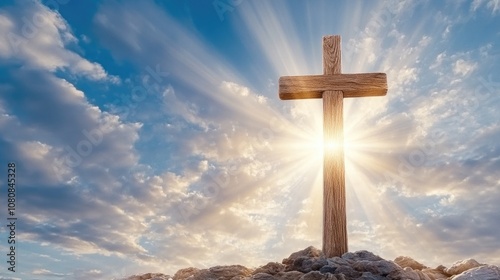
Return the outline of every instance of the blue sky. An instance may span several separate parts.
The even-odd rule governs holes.
[[[184,266],[208,267],[219,264],[241,264],[253,266],[279,260],[310,245],[321,248],[322,194],[322,106],[320,100],[280,101],[277,86],[279,76],[322,73],[322,35],[342,35],[342,69],[344,73],[387,72],[389,91],[386,97],[345,99],[346,181],[350,251],[365,249],[389,259],[405,254],[431,266],[471,257],[485,263],[500,265],[500,122],[500,31],[500,4],[498,0],[449,1],[263,1],[238,0],[196,1],[99,1],[53,0],[49,1],[2,1],[0,15],[0,164],[6,169],[7,162],[17,163],[18,271],[13,274],[1,265],[0,279],[109,279],[147,272],[173,273]],[[7,241],[1,241],[0,251],[7,252]],[[0,219],[6,221],[6,211],[1,210]],[[1,187],[1,197],[6,198],[6,189]],[[6,227],[2,227],[0,234],[7,237]]]

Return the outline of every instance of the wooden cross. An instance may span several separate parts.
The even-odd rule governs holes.
[[[341,74],[341,36],[324,36],[323,41],[323,75],[297,76],[284,76],[279,78],[279,95],[282,100],[296,99],[323,98],[324,160],[323,172],[324,182],[323,204],[324,208],[323,219],[323,253],[328,257],[340,256],[348,251],[347,238],[346,208],[345,191],[345,170],[343,144],[344,140],[343,133],[343,97],[385,96],[387,92],[387,81],[385,73],[350,74]]]

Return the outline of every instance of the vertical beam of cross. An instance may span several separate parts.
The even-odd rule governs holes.
[[[341,43],[340,36],[324,36],[323,41],[323,75],[299,76],[284,76],[279,79],[279,95],[282,100],[294,99],[323,98],[324,129],[324,167],[323,171],[324,181],[324,187],[323,238],[323,252],[326,257],[340,256],[348,251],[347,234],[345,181],[343,118],[343,98],[350,97],[382,96],[387,94],[387,79],[385,73],[347,74],[341,74]]]
[[[323,253],[327,256],[340,256],[348,251],[346,212],[345,185],[344,147],[343,122],[343,91],[325,91],[322,96],[323,100],[323,110],[324,118],[323,122],[324,154],[324,159],[323,178],[324,182],[323,197],[323,205],[324,209],[323,216]],[[341,73],[341,44],[340,36],[325,36],[323,39],[323,75],[333,75]]]

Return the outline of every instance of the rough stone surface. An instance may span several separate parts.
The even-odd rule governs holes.
[[[178,271],[177,272],[173,277],[173,280],[181,280],[186,279],[199,271],[199,269],[190,267],[192,268],[185,268]]]
[[[312,261],[311,259],[320,257],[322,252],[312,246],[310,246],[303,250],[293,253],[287,258],[282,261],[285,266],[285,271],[299,271],[307,273],[312,270],[311,265],[312,267]],[[306,263],[303,262],[306,261]]]
[[[172,277],[168,275],[166,275],[159,273],[147,273],[143,275],[135,275],[127,278],[126,280],[168,280],[172,279]]]
[[[303,273],[296,271],[291,271],[287,272],[284,272],[280,273],[277,275],[277,279],[282,280],[296,280],[301,279],[299,278],[303,276]]]
[[[272,275],[267,273],[258,272],[260,273],[253,274],[251,278],[249,279],[262,280],[273,280],[277,279]]]
[[[447,276],[443,271],[444,270],[440,270],[439,267],[435,269],[427,268],[423,269],[422,272],[426,274],[431,280],[446,279],[448,278],[448,274]]]
[[[383,260],[382,258],[368,251],[364,250],[360,251],[358,251],[353,253],[349,252],[345,253],[342,257],[342,259],[346,260],[349,262],[355,262],[364,260],[369,261],[378,261]]]
[[[498,266],[488,265],[484,265],[482,266],[473,268],[461,273],[461,274],[455,276],[450,279],[455,280],[468,280],[472,279],[491,280],[495,280],[500,279],[500,269]]]
[[[323,274],[318,271],[312,271],[302,276],[299,280],[337,280],[338,278],[334,275],[329,273],[325,274]]]
[[[473,268],[481,266],[476,260],[472,259],[466,259],[468,260],[459,261],[455,262],[450,268],[444,270],[449,275],[456,275]]]
[[[195,280],[211,279],[218,280],[231,280],[244,279],[244,277],[251,275],[252,270],[240,265],[232,265],[230,266],[218,266],[207,269],[203,269],[189,268],[180,270],[174,275],[173,280],[182,280],[186,279]]]
[[[385,260],[371,261],[366,260],[362,260],[355,263],[351,266],[356,270],[362,272],[370,272],[376,275],[386,276],[395,271],[399,271],[402,268],[393,262]]]
[[[365,272],[356,280],[383,280],[387,278],[382,276],[372,274],[371,272]]]
[[[272,275],[274,275],[285,270],[285,266],[283,264],[275,262],[269,262],[269,263],[263,266],[256,269],[252,274],[262,273],[266,273]]]
[[[240,265],[218,266],[206,269],[189,268],[181,269],[172,277],[158,273],[149,273],[139,276],[132,276],[123,280],[380,280],[385,279],[396,280],[500,280],[500,267],[491,265],[483,265],[472,259],[465,260],[454,263],[448,268],[441,265],[433,269],[409,257],[400,256],[393,261],[384,259],[368,251],[348,252],[341,257],[325,258],[321,251],[311,246],[300,251],[294,253],[280,263],[270,262],[260,267],[251,269]]]
[[[403,268],[408,267],[412,268],[414,270],[421,270],[427,268],[426,266],[413,259],[409,257],[404,256],[400,256],[395,259],[394,262]]]

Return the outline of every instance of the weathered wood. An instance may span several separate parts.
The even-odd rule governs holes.
[[[387,92],[387,79],[385,73],[356,74],[341,74],[341,44],[340,36],[324,36],[323,41],[323,75],[287,77],[281,77],[279,81],[279,95],[281,99],[323,98],[324,130],[324,199],[323,228],[323,252],[327,258],[342,255],[348,251],[346,210],[345,175],[344,154],[343,145],[344,141],[343,130],[343,97],[384,96]],[[330,146],[329,143],[336,143]]]
[[[326,75],[292,76],[284,76],[279,78],[279,96],[281,100],[298,99],[321,98],[324,91],[333,90],[343,92],[343,97],[385,96],[387,92],[387,79],[385,73],[370,73],[366,74],[348,74]]]
[[[347,235],[345,185],[345,176],[343,144],[344,140],[343,133],[343,97],[344,93],[341,91],[334,90],[332,91],[324,91],[322,95],[323,99],[323,112],[324,156],[323,179],[324,177],[323,204],[324,209],[323,218],[323,253],[328,257],[340,256],[348,250],[347,239]],[[333,76],[341,73],[341,43],[340,36],[325,36],[323,39],[323,71],[325,76]],[[332,147],[330,143],[336,143]]]
[[[343,143],[344,139],[343,132],[343,99],[341,91],[326,91],[323,96],[323,101],[324,121],[323,125],[324,143],[324,157],[323,178],[324,182],[323,197],[323,205],[324,209],[323,218],[323,252],[327,257],[342,256],[348,249],[346,211],[345,182],[344,152]]]

